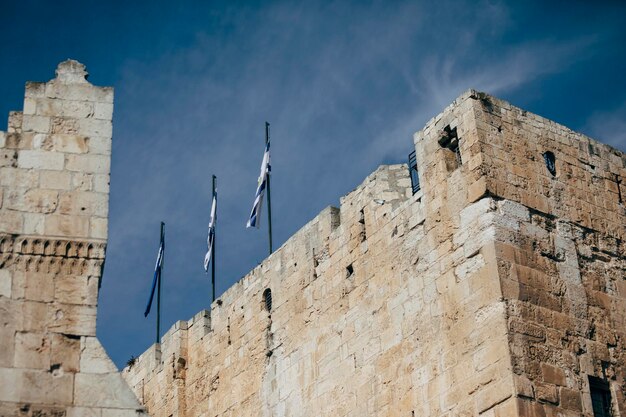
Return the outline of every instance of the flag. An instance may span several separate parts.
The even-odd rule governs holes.
[[[258,182],[255,198],[250,216],[246,228],[255,227],[259,228],[260,224],[259,222],[261,214],[261,210],[263,198],[267,183],[268,177],[271,171],[270,158],[270,144],[268,140],[266,147],[261,166],[261,170]]]
[[[213,196],[210,218],[208,229],[208,236],[207,240],[208,250],[205,256],[204,261],[204,268],[206,272],[208,272],[208,268],[211,261],[213,245],[214,244],[216,219],[217,192],[215,189]]]
[[[164,250],[164,233],[161,234],[161,239],[159,248],[156,262],[153,281],[149,299],[144,313],[144,317],[147,317],[150,312],[151,306],[153,299],[158,280],[160,280],[161,276],[161,271],[163,262]]]

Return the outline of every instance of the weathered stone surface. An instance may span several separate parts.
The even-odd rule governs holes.
[[[117,367],[113,363],[108,356],[97,338],[93,337],[85,337],[81,339],[81,345],[80,366],[82,371],[84,372],[96,374],[109,373],[114,373],[118,371]]]
[[[111,138],[112,89],[95,87],[87,82],[85,66],[72,60],[59,64],[57,78],[47,83],[27,83],[23,111],[10,114],[9,133],[0,132],[0,417],[88,417],[146,415],[95,337],[97,298],[105,251],[108,207],[108,185]]]
[[[592,416],[588,392],[579,392],[590,376],[610,375],[615,405],[623,411],[626,287],[622,282],[626,264],[624,240],[626,218],[609,178],[626,175],[624,155],[563,127],[481,93],[465,93],[414,137],[422,191],[411,197],[406,166],[381,167],[341,201],[341,208],[324,211],[212,304],[210,318],[199,314],[184,325],[177,323],[165,334],[159,347],[153,346],[122,373],[154,417],[210,415],[359,415],[512,417],[517,416]],[[439,144],[445,131],[455,129],[461,156]],[[542,155],[548,149],[557,155],[557,176],[550,175]],[[272,291],[272,312],[267,312],[263,295],[268,288]]]
[[[74,404],[78,406],[91,407],[118,408],[140,409],[140,405],[135,396],[119,373],[97,374],[81,373],[76,375],[74,390]]]

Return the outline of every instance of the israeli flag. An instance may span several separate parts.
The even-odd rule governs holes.
[[[268,140],[261,166],[261,170],[258,182],[255,198],[250,217],[247,223],[247,228],[254,227],[260,228],[260,222],[261,210],[263,199],[268,177],[271,171],[270,158],[270,144]]]
[[[164,252],[164,236],[162,235],[157,257],[153,281],[149,299],[144,313],[144,317],[147,317],[150,311],[154,295],[158,280],[160,280],[163,260]]]
[[[215,236],[216,213],[217,199],[217,191],[215,191],[213,195],[212,205],[211,210],[210,219],[208,229],[208,236],[207,240],[208,250],[205,256],[204,261],[204,268],[206,272],[208,272],[208,268],[211,261],[213,247]]]

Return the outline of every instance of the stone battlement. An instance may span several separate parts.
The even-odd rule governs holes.
[[[591,397],[601,385],[609,392],[612,410],[623,414],[624,394],[626,280],[624,185],[626,158],[623,153],[489,95],[471,90],[462,95],[414,136],[421,191],[411,196],[408,167],[401,165],[378,168],[362,185],[342,199],[339,208],[328,207],[230,289],[206,311],[173,326],[158,345],[153,346],[122,373],[153,416],[270,415],[528,416],[532,415],[593,416]]]

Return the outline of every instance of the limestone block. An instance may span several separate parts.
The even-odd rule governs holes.
[[[9,113],[8,128],[7,133],[22,133],[23,116],[22,112],[13,111]]]
[[[44,332],[46,326],[48,305],[46,303],[28,300],[24,300],[21,304],[22,307],[21,312],[20,321],[18,324],[18,329],[27,332]]]
[[[6,132],[2,131],[0,131],[0,148],[4,148],[6,145]]]
[[[98,119],[107,120],[111,120],[113,115],[113,103],[95,103],[94,116],[94,118]]]
[[[71,155],[73,154],[67,156],[67,160],[66,169],[70,171],[76,171],[88,173],[104,174],[108,174],[110,169],[110,157],[103,155]]]
[[[91,136],[89,139],[89,152],[93,154],[110,155],[111,153],[112,141],[110,137]]]
[[[19,394],[18,401],[51,405],[68,405],[72,404],[74,376],[71,374],[65,374],[61,369],[56,369],[36,370],[24,370],[18,378]]]
[[[39,182],[39,173],[36,171],[28,169],[21,169],[9,167],[2,167],[0,170],[0,185],[14,188],[21,187],[26,188],[37,187]],[[46,171],[49,172],[58,172],[56,171]]]
[[[140,405],[137,399],[119,373],[89,374],[91,373],[80,373],[75,376],[74,397],[74,402],[75,406],[92,407],[117,408],[124,408],[139,409]]]
[[[90,279],[86,276],[80,276],[61,274],[56,276],[54,286],[54,299],[58,302],[67,304],[86,305],[97,306],[98,288],[98,280]]]
[[[111,120],[102,120],[90,118],[88,119],[79,119],[78,121],[79,127],[81,134],[91,137],[93,136],[100,137],[112,137],[112,124]]]
[[[18,168],[48,170],[63,170],[65,159],[64,153],[60,153],[40,150],[22,150],[18,152],[17,164]]]
[[[12,290],[12,277],[10,271],[7,269],[0,269],[0,296],[11,298]]]
[[[53,236],[76,237],[84,237],[88,236],[89,230],[89,218],[85,217],[61,215],[50,215],[46,217],[44,229],[46,235]]]
[[[20,397],[20,393],[22,377],[22,370],[17,369],[13,368],[6,368],[0,367],[0,381],[4,381],[0,385],[0,402],[4,401],[7,402],[14,402]],[[11,383],[5,383],[9,381]]]
[[[100,217],[106,217],[108,213],[108,195],[103,193],[83,192],[76,191],[70,194],[65,194],[60,197],[58,212],[64,215],[94,215]]]
[[[71,188],[74,190],[86,191],[90,191],[95,187],[93,186],[94,180],[94,174],[91,174],[79,172],[74,172],[76,173],[72,173],[72,177]]]
[[[113,363],[96,337],[83,337],[81,340],[81,345],[80,366],[81,372],[95,374],[105,374],[117,372],[118,370],[114,363]]]
[[[8,326],[2,326],[0,329],[0,368],[10,368],[14,366],[15,331],[14,327]],[[3,381],[1,377],[0,381]],[[0,312],[2,312],[1,308]]]
[[[51,335],[51,348],[50,361],[51,365],[58,365],[65,373],[75,373],[80,371],[80,365],[81,343],[80,338],[63,334],[53,333]]]
[[[49,171],[45,170],[40,172],[39,181],[40,187],[45,189],[62,190],[70,190],[71,178],[71,173],[64,171]],[[34,172],[33,170],[28,172]]]
[[[15,271],[13,274],[13,293],[15,298],[23,298],[30,301],[44,302],[44,303],[52,301],[54,296],[54,286],[53,275],[43,273],[28,271],[29,272],[19,271]]]
[[[100,193],[108,193],[109,191],[110,180],[108,174],[98,174],[93,176],[93,191]]]
[[[27,190],[21,189],[14,189],[4,194],[4,206],[9,209],[14,210],[32,213],[51,213],[56,210],[58,201],[58,192],[54,190],[34,189]]]
[[[67,411],[66,417],[102,417],[102,408],[78,407],[69,407]]]
[[[93,238],[102,239],[106,239],[108,234],[108,222],[107,218],[96,218],[92,217],[90,220],[90,228],[89,237]]]
[[[105,87],[103,88],[94,86],[88,83],[82,84],[67,84],[52,82],[45,85],[45,96],[49,98],[58,99],[96,102],[109,103],[113,103],[113,88]]]
[[[96,307],[79,305],[65,304],[56,302],[49,305],[47,310],[46,321],[48,330],[69,335],[86,336],[94,336],[96,331]]]
[[[40,116],[36,115],[24,115],[22,122],[22,131],[27,132],[46,133],[50,133],[50,127],[51,121],[49,117]]]
[[[22,234],[23,230],[24,221],[22,213],[14,211],[5,210],[3,209],[0,216],[0,232],[16,234]]]
[[[62,134],[79,135],[79,125],[77,120],[72,118],[52,117],[51,120],[51,128],[50,133],[55,134]]]
[[[15,338],[15,352],[14,361],[16,367],[20,368],[43,369],[48,370],[50,367],[50,340],[44,333],[26,332],[17,332]]]
[[[44,229],[45,214],[24,213],[24,225],[23,229],[25,234],[39,235],[43,235]]]
[[[79,119],[93,116],[94,110],[93,103],[86,101],[68,100],[58,99],[42,98],[37,100],[37,115],[42,116],[54,116]]]
[[[36,114],[37,104],[37,103],[36,99],[28,97],[25,97],[23,107],[23,114],[28,115],[32,115]]]
[[[45,88],[46,84],[41,82],[27,82],[25,88],[25,97],[32,98],[39,98],[45,96]]]
[[[76,135],[70,134],[64,134],[59,133],[51,135],[54,150],[61,152],[82,154],[88,152],[88,145],[89,139],[83,136]]]

